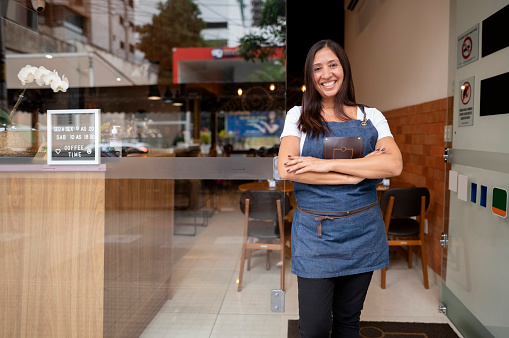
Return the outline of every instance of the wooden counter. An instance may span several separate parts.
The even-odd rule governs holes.
[[[0,206],[0,337],[137,337],[168,298],[172,259],[173,209],[173,181],[149,179],[105,179],[105,172],[4,172],[0,173],[0,195],[2,199]]]
[[[278,180],[277,182],[276,180],[276,186],[271,188],[268,181],[260,181],[247,183],[239,185],[239,190],[241,191],[254,190],[277,190],[282,191],[286,193],[290,193],[293,192],[293,182],[289,181],[282,181]]]
[[[174,181],[149,179],[145,180],[110,179],[106,181],[105,276],[105,296],[104,337],[138,337],[168,299],[172,264],[173,212],[173,197]]]

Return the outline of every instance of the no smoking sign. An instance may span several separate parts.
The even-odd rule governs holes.
[[[463,59],[467,59],[470,57],[472,50],[472,40],[469,35],[464,39],[462,47],[462,53]]]
[[[479,40],[479,23],[459,36],[457,40],[457,68],[459,68],[475,61],[478,60]]]
[[[474,110],[473,99],[474,91],[475,77],[471,77],[467,79],[459,82],[459,98],[458,125],[459,127],[466,126],[473,126],[473,116]]]
[[[467,81],[462,84],[460,90],[461,88],[461,100],[464,105],[467,105],[469,102],[471,97],[472,87],[471,89],[471,84]]]

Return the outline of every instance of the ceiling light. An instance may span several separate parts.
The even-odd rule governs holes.
[[[171,103],[174,102],[174,98],[171,91],[169,86],[167,86],[163,96],[163,102],[167,103]]]
[[[161,95],[159,90],[157,86],[158,85],[150,85],[149,88],[148,99],[151,100],[159,100],[161,99]]]
[[[183,106],[184,104],[184,100],[180,95],[180,93],[177,89],[175,96],[173,100],[173,106]]]

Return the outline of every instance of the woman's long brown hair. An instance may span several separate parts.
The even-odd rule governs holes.
[[[302,112],[298,122],[299,129],[313,137],[317,137],[320,135],[325,135],[330,131],[321,114],[322,108],[322,99],[320,94],[317,90],[313,74],[313,64],[314,58],[317,52],[325,48],[329,48],[338,58],[343,69],[344,75],[343,82],[338,93],[335,98],[334,103],[334,108],[335,114],[339,119],[346,120],[352,119],[346,114],[344,106],[356,106],[354,87],[349,60],[344,50],[339,44],[332,40],[327,39],[319,41],[312,46],[309,51],[306,58],[304,73],[304,83],[306,87],[302,100]]]

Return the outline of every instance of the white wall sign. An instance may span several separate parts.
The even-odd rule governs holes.
[[[79,109],[77,110],[48,110],[47,137],[48,142],[47,157],[47,161],[48,165],[63,164],[69,165],[70,164],[80,165],[87,164],[99,164],[101,154],[99,146],[100,136],[100,109]]]
[[[473,106],[474,98],[474,93],[475,77],[471,77],[460,82],[458,90],[459,90],[459,97],[458,104],[459,108],[458,123],[459,127],[466,126],[473,126],[474,110],[474,104]]]
[[[457,68],[464,66],[478,60],[479,56],[479,24],[476,25],[459,36],[457,40]]]

